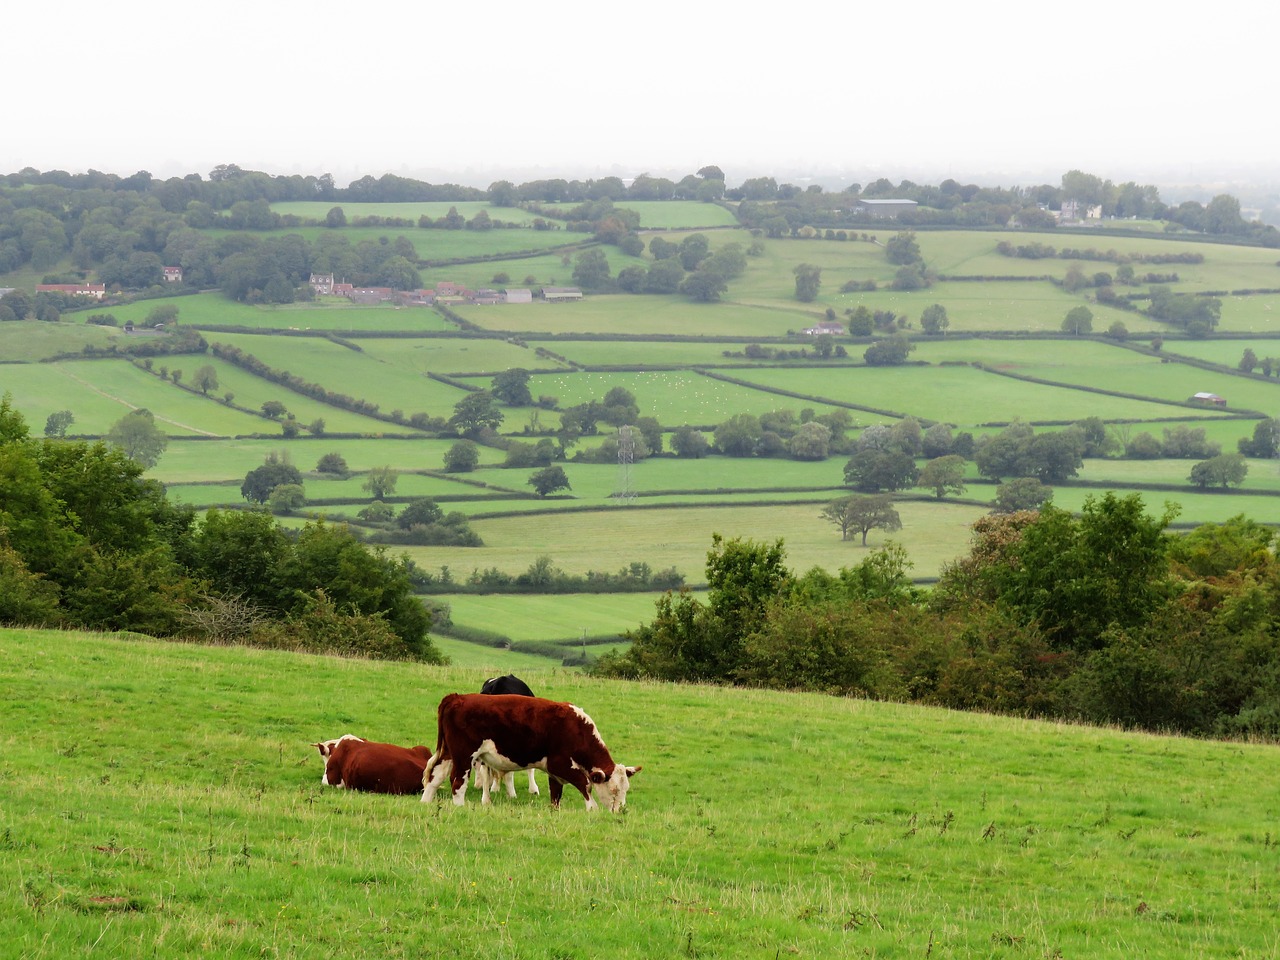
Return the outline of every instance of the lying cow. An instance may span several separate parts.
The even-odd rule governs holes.
[[[517,695],[531,697],[535,695],[527,684],[512,674],[499,677],[490,678],[484,681],[480,692],[485,695]],[[474,785],[484,793],[486,800],[498,786],[490,768],[478,762],[475,766]],[[516,797],[513,771],[499,774],[500,780],[510,798]],[[540,793],[535,776],[535,772],[532,768],[528,770],[529,793],[536,796]]]
[[[468,773],[476,760],[502,772],[537,768],[548,773],[552,806],[558,807],[566,782],[580,791],[589,810],[597,808],[596,798],[611,811],[619,811],[625,804],[631,776],[642,768],[615,764],[590,717],[575,705],[519,695],[447,694],[439,703],[437,747],[424,769],[422,802],[431,802],[444,780],[448,776],[455,805],[464,805]],[[490,802],[486,791],[481,803]]]
[[[424,772],[432,751],[426,746],[407,747],[368,741],[350,734],[337,739],[314,744],[326,762],[322,783],[341,788],[380,793],[399,794],[417,793],[422,789]]]

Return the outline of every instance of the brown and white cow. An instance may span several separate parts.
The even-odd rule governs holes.
[[[565,783],[573,786],[583,795],[588,810],[597,809],[597,802],[615,812],[624,807],[631,777],[642,768],[615,764],[590,717],[577,706],[536,697],[455,693],[444,696],[439,705],[437,746],[423,774],[423,802],[430,802],[448,776],[455,805],[464,805],[469,770],[476,760],[502,772],[536,768],[548,773],[552,806],[559,805]],[[481,803],[490,802],[486,791]]]
[[[473,784],[486,795],[482,803],[498,788],[499,781],[503,785],[509,798],[517,797],[513,772],[494,772],[484,763],[475,763]],[[489,678],[484,681],[480,693],[487,695],[509,694],[533,697],[534,693],[528,685],[512,673],[503,676]],[[530,768],[528,772],[528,792],[532,795],[539,795],[540,791],[536,781],[534,769]]]
[[[341,788],[380,793],[399,794],[417,793],[422,789],[424,772],[431,755],[430,749],[425,746],[406,747],[370,741],[351,735],[346,735],[338,739],[314,744],[327,762],[321,783]]]

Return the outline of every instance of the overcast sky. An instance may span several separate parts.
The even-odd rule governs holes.
[[[241,0],[202,5],[130,0],[114,5],[45,0],[6,10],[0,173],[26,167],[170,175],[208,171],[221,162],[276,173],[333,173],[341,186],[362,175],[388,172],[483,185],[503,177],[683,174],[717,163],[732,186],[751,176],[939,181],[946,177],[992,183],[1054,182],[1075,167],[1118,182],[1226,182],[1243,170],[1280,170],[1280,126],[1273,118],[1277,78],[1271,51],[1280,21],[1276,3],[1227,0],[1181,8],[1128,2],[853,3],[806,0],[770,5],[554,0],[545,3]]]

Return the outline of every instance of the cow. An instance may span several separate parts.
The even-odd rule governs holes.
[[[426,746],[405,747],[365,740],[350,734],[337,739],[314,744],[326,762],[321,783],[341,788],[371,792],[394,794],[418,793],[422,788],[424,772],[432,751]]]
[[[454,693],[445,696],[439,703],[437,745],[423,772],[423,802],[432,802],[444,779],[448,776],[455,805],[464,805],[468,775],[473,763],[479,761],[500,772],[539,768],[548,773],[551,804],[558,807],[566,782],[582,793],[588,810],[598,809],[596,798],[613,813],[624,807],[631,777],[642,769],[615,763],[590,717],[577,706],[536,697]],[[490,802],[486,791],[481,803]]]
[[[533,697],[533,692],[527,684],[512,674],[486,679],[482,685],[481,693],[487,695],[497,695],[506,694]],[[498,787],[490,767],[478,762],[475,766],[474,786],[490,795]],[[513,771],[497,775],[510,798],[516,798]],[[534,771],[531,767],[528,771],[529,794],[540,795]]]

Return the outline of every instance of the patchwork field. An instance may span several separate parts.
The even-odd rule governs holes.
[[[1120,440],[1188,426],[1229,452],[1277,407],[1277,381],[1241,376],[1235,368],[1246,346],[1262,359],[1280,352],[1268,335],[1280,294],[1226,295],[1219,331],[1257,333],[1253,339],[1185,339],[1166,323],[1096,304],[1091,287],[1073,295],[1043,277],[1061,278],[1074,261],[1016,259],[995,252],[1001,240],[1149,255],[1190,250],[1205,257],[1201,264],[1152,265],[1149,269],[1178,273],[1175,292],[1280,288],[1275,251],[1155,235],[1134,237],[1066,232],[915,231],[926,263],[938,275],[1026,279],[943,281],[909,294],[888,289],[896,271],[882,246],[896,231],[887,226],[847,240],[763,238],[720,303],[696,304],[681,296],[590,294],[579,303],[459,308],[467,331],[434,308],[356,307],[336,299],[279,306],[236,304],[215,291],[104,308],[119,322],[143,323],[155,307],[170,304],[212,344],[235,345],[274,369],[374,405],[389,419],[364,416],[306,397],[207,354],[152,358],[152,374],[120,359],[83,353],[144,342],[67,312],[60,323],[0,323],[2,384],[37,436],[51,412],[72,411],[71,435],[102,437],[127,409],[150,409],[172,441],[152,474],[167,484],[174,499],[196,506],[242,506],[242,477],[269,455],[286,457],[302,470],[308,505],[282,521],[294,527],[315,516],[356,523],[371,497],[362,484],[375,466],[398,470],[392,505],[427,496],[472,519],[485,548],[410,548],[425,569],[490,567],[518,574],[542,554],[572,572],[611,570],[633,560],[680,568],[691,581],[700,580],[711,534],[784,539],[793,566],[855,564],[863,553],[817,516],[824,503],[844,494],[844,454],[818,460],[656,457],[633,465],[626,478],[615,463],[563,462],[570,488],[541,501],[528,483],[534,468],[503,469],[508,440],[534,441],[559,427],[559,410],[626,388],[667,433],[688,423],[708,432],[733,415],[848,409],[856,431],[906,414],[982,437],[1015,420],[1055,425],[1098,416]],[[488,231],[345,227],[335,232],[353,242],[404,233],[416,245],[425,285],[448,279],[473,286],[568,284],[586,234],[522,229]],[[1182,503],[1182,522],[1218,520],[1240,512],[1271,521],[1280,470],[1255,459],[1238,491],[1205,493],[1189,485],[1190,460],[1087,461],[1078,479],[1141,493],[1154,510],[1166,499]],[[555,398],[556,410],[506,407],[498,439],[480,447],[477,470],[440,476],[453,436],[431,437],[388,418],[421,414],[446,420],[467,391],[427,377],[438,373],[487,390],[495,375],[515,366],[533,371],[532,395]],[[868,340],[842,340],[846,358],[747,360],[743,350],[753,342],[791,352],[813,347],[801,329],[860,305],[905,315],[916,349],[905,367],[869,367],[862,361]],[[993,485],[973,482],[959,502],[900,501],[904,527],[893,537],[907,546],[918,577],[930,577],[967,546],[967,527],[994,497]],[[717,204],[639,203],[645,244],[705,230],[712,250],[757,240]],[[1098,334],[1118,319],[1144,348],[1156,332],[1165,339],[1160,357],[1101,339],[1057,337],[1067,311],[1087,303]],[[341,204],[347,216],[443,217],[453,204]],[[323,420],[323,435],[285,439],[279,423],[258,414],[268,401],[279,401],[304,427]],[[219,385],[205,397],[158,377],[161,368],[181,371],[184,386],[205,363],[215,368]],[[813,303],[796,300],[794,268],[803,262],[822,268],[822,285]],[[948,336],[924,337],[919,314],[935,302],[948,310]],[[530,211],[457,203],[459,213],[532,222]],[[345,479],[320,478],[313,466],[326,453],[342,454],[353,474]],[[1227,398],[1225,412],[1186,407],[1187,397],[1204,390]],[[276,205],[279,212],[323,220],[333,203]],[[1054,502],[1074,507],[1098,487],[1059,486]],[[653,262],[604,247],[612,272]],[[613,433],[604,424],[568,450],[588,453]],[[840,292],[850,280],[876,280],[876,291]],[[1078,261],[1087,274],[1115,271],[1112,262]],[[615,496],[627,484],[637,497],[622,507]],[[316,226],[297,232],[313,238],[336,231]],[[1002,373],[1053,381],[1033,384]]]

